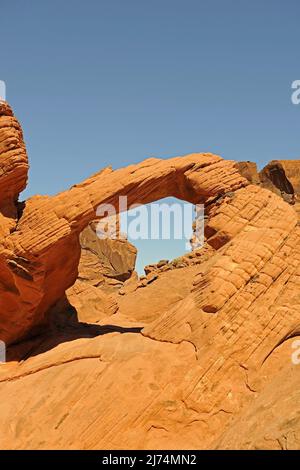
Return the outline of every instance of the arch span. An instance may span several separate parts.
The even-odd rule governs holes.
[[[194,203],[205,202],[208,198],[244,187],[249,183],[239,173],[233,161],[226,161],[216,155],[205,153],[167,159],[148,159],[138,164],[114,171],[110,168],[106,168],[83,182],[53,197],[41,196],[32,197],[24,203],[17,221],[15,215],[7,218],[3,208],[0,214],[6,225],[0,244],[0,339],[8,343],[17,341],[45,322],[48,310],[63,296],[65,291],[75,282],[80,254],[79,234],[95,216],[95,212],[99,204],[106,203],[117,205],[119,196],[127,196],[129,205],[136,203],[146,204],[170,196]],[[5,128],[0,126],[1,140],[10,142],[12,132],[18,127],[18,139],[16,143],[22,150],[23,161],[25,147],[19,125],[15,119],[7,121],[7,104],[0,118],[5,120]],[[14,157],[10,169],[10,179],[13,172],[18,176],[20,172],[18,158]],[[0,149],[0,161],[7,149],[4,144]],[[13,191],[11,202],[15,204],[16,195]],[[0,176],[0,188],[6,174]]]

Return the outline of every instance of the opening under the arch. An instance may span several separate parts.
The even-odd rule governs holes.
[[[137,205],[127,211],[120,214],[120,226],[121,232],[126,234],[128,241],[132,243],[137,249],[136,270],[140,276],[144,274],[144,267],[148,265],[155,264],[162,260],[172,260],[183,255],[192,249],[191,241],[194,235],[193,226],[196,216],[196,210],[193,204],[172,197],[168,197],[152,203],[140,206]]]

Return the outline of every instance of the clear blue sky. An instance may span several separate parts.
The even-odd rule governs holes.
[[[211,151],[231,159],[256,161],[261,166],[273,158],[299,158],[300,106],[291,105],[291,82],[300,78],[300,0],[180,0],[83,0],[14,1],[1,2],[0,55],[1,59],[0,78],[7,84],[7,96],[23,126],[31,165],[29,186],[23,197],[38,193],[53,194],[85,178],[110,163],[115,168],[153,156],[166,157],[192,152]]]

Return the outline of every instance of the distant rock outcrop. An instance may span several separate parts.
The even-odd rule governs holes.
[[[71,305],[76,308],[78,319],[81,321],[98,321],[104,317],[114,313],[118,308],[115,296],[123,286],[125,281],[129,280],[133,275],[136,261],[137,249],[125,239],[119,239],[99,238],[96,233],[97,221],[93,221],[86,227],[80,235],[81,254],[78,271],[78,276],[75,284],[67,290],[67,296]]]
[[[273,160],[258,173],[256,164],[251,162],[239,162],[238,167],[240,172],[250,183],[257,184],[274,192],[283,198],[288,204],[295,205],[295,209],[300,216],[300,160]]]
[[[81,252],[81,256],[79,266],[79,278],[90,282],[94,285],[98,285],[103,281],[113,279],[123,282],[130,278],[135,268],[137,249],[125,239],[119,238],[113,239],[99,238],[96,233],[97,221],[90,223],[86,229],[84,229],[80,236]]]

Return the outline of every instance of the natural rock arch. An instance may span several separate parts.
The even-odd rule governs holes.
[[[151,158],[135,165],[114,171],[110,168],[106,168],[85,181],[54,197],[34,196],[21,205],[16,202],[18,194],[26,185],[28,164],[21,129],[11,110],[7,104],[3,103],[0,108],[0,121],[1,157],[2,174],[0,178],[2,233],[0,260],[0,337],[7,342],[17,341],[37,326],[44,322],[46,313],[64,294],[65,290],[75,282],[80,254],[79,234],[95,216],[96,207],[102,203],[110,203],[116,206],[120,195],[127,196],[129,205],[136,203],[148,203],[165,197],[172,196],[194,203],[206,201],[207,198],[235,190],[247,184],[246,180],[240,176],[233,162],[223,160],[218,156],[210,154],[195,154],[163,160]],[[11,181],[16,182],[8,193],[7,188],[11,186]]]
[[[119,194],[128,195],[130,202],[149,202],[169,194],[194,202],[206,202],[206,236],[210,254],[200,263],[185,295],[151,319],[137,335],[116,334],[65,344],[66,331],[49,334],[51,350],[44,354],[46,338],[36,340],[42,347],[29,347],[37,353],[36,360],[32,356],[14,368],[2,368],[3,402],[10,396],[11,412],[4,411],[3,441],[5,448],[30,446],[64,448],[70,443],[85,448],[110,448],[112,442],[119,447],[132,448],[136,446],[136,435],[140,436],[139,447],[152,448],[161,443],[167,448],[178,448],[183,441],[194,448],[247,447],[263,448],[270,443],[270,425],[275,443],[285,440],[289,432],[300,434],[294,420],[297,400],[283,400],[298,384],[298,374],[291,361],[291,344],[286,340],[299,332],[300,282],[300,228],[296,211],[280,197],[264,187],[275,190],[247,164],[240,168],[250,184],[238,174],[235,164],[210,154],[197,154],[166,160],[153,159],[114,172],[106,169],[79,185],[54,197],[37,196],[20,205],[16,199],[27,178],[27,159],[20,127],[6,104],[0,109],[0,221],[0,325],[2,338],[9,342],[18,341],[46,321],[49,310],[75,280],[80,249],[78,235],[95,214],[95,209],[100,202],[115,202]],[[299,182],[293,163],[279,162],[297,194]],[[256,423],[260,410],[268,410],[267,424],[261,426],[258,435]],[[39,422],[47,414],[47,441],[41,440]],[[48,414],[49,403],[39,399],[46,389],[56,413]],[[139,308],[139,296],[135,292],[131,310]],[[30,418],[24,427],[24,409],[30,410]],[[178,277],[173,289],[180,288],[181,274],[173,270]],[[19,394],[26,384],[31,394]],[[21,431],[16,437],[15,428],[21,423]],[[60,345],[52,348],[58,334]],[[157,379],[159,387],[149,388]],[[51,372],[58,364],[59,374]],[[231,426],[233,416],[238,426]],[[67,419],[57,432],[66,415]],[[282,389],[282,383],[290,385]],[[87,407],[94,412],[86,413]],[[155,434],[148,433],[155,428]]]
[[[80,254],[79,234],[95,216],[96,209],[100,203],[116,204],[120,195],[127,196],[129,205],[136,203],[148,203],[168,196],[172,196],[194,203],[207,202],[209,217],[206,228],[211,243],[217,250],[242,231],[242,235],[235,241],[238,251],[241,244],[251,245],[252,252],[261,249],[258,236],[261,230],[259,222],[254,222],[257,218],[257,210],[252,210],[245,220],[239,213],[238,205],[230,203],[235,191],[242,204],[249,199],[258,201],[262,216],[270,217],[269,208],[279,206],[278,212],[285,214],[285,226],[283,231],[278,220],[271,220],[262,231],[271,237],[290,233],[296,225],[297,217],[291,208],[270,192],[250,185],[248,181],[240,175],[235,163],[211,154],[195,154],[163,160],[153,158],[115,171],[108,167],[68,190],[52,197],[44,196],[34,196],[22,204],[16,203],[18,192],[23,189],[26,181],[28,164],[21,129],[8,106],[5,102],[0,108],[0,162],[2,173],[0,177],[1,213],[0,280],[0,338],[8,343],[16,342],[35,330],[47,321],[47,311],[64,296],[65,290],[75,282]],[[197,285],[194,295],[196,305],[205,312],[216,312],[221,308],[229,294],[221,289],[218,295],[210,295],[210,290],[203,290],[203,286],[219,284],[216,267]],[[12,184],[12,189],[7,191],[7,184]],[[227,217],[229,212],[234,211],[234,216]],[[228,259],[227,255],[222,258],[226,264]],[[244,252],[241,261],[248,256]],[[225,198],[226,205],[219,203]]]

